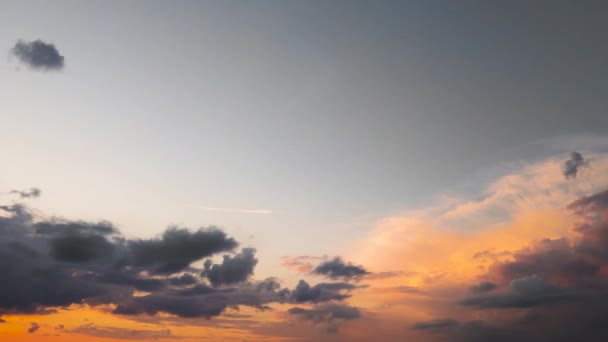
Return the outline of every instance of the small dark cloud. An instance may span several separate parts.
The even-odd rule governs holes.
[[[40,196],[41,195],[41,191],[38,187],[37,189],[36,187],[24,190],[11,190],[10,193],[13,194],[17,194],[21,198],[25,199],[26,198],[36,198]]]
[[[186,229],[173,227],[166,230],[160,238],[145,240],[135,240],[129,242],[129,247],[132,253],[134,266],[144,266],[149,268],[152,273],[175,273],[187,267],[193,262],[220,252],[229,251],[237,247],[237,243],[234,239],[227,237],[224,232],[216,228],[202,228],[194,232],[192,232]]]
[[[566,179],[572,178],[576,178],[578,172],[580,168],[589,164],[579,152],[572,152],[569,159],[564,162],[563,169],[563,174]]]
[[[430,321],[418,322],[413,325],[412,329],[416,330],[420,330],[427,331],[433,333],[444,333],[449,330],[459,325],[458,321],[451,319],[447,319],[435,319]]]
[[[205,264],[205,269],[201,275],[207,278],[213,286],[232,284],[245,281],[248,277],[252,275],[257,261],[255,254],[256,250],[251,248],[243,248],[241,252],[233,257],[226,255],[224,256],[222,264],[214,264],[212,265],[209,259]]]
[[[346,262],[339,257],[336,257],[330,260],[322,262],[313,269],[312,273],[318,275],[322,275],[327,277],[331,279],[342,279],[347,280],[354,279],[358,279],[370,273],[361,265],[354,265],[350,262]]]
[[[40,329],[40,325],[38,323],[34,322],[32,322],[30,326],[31,327],[27,329],[28,333],[33,333]]]
[[[338,330],[338,322],[343,321],[354,320],[360,318],[361,314],[358,308],[346,305],[336,304],[325,304],[316,306],[310,309],[306,309],[298,307],[295,307],[288,310],[289,314],[296,316],[303,320],[310,321],[316,324],[325,324],[327,333],[336,333]]]
[[[314,303],[335,300],[342,300],[351,296],[349,292],[358,287],[348,283],[321,283],[311,286],[305,280],[300,280],[296,287],[292,293],[292,297],[293,301],[298,303],[303,302],[312,302]]]
[[[497,285],[491,282],[482,282],[478,284],[471,287],[471,292],[475,293],[476,294],[480,294],[490,292],[497,288]]]
[[[11,50],[12,54],[18,58],[22,63],[33,69],[48,70],[61,70],[64,66],[64,58],[53,44],[38,40],[27,42],[20,39]]]
[[[63,324],[60,324],[56,326],[55,329],[56,330],[63,330],[65,328]]]

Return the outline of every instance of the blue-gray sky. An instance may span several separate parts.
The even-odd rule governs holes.
[[[9,54],[0,70],[1,151],[3,158],[0,186],[6,190],[36,186],[44,191],[34,206],[47,214],[88,219],[110,219],[127,234],[141,236],[157,235],[170,222],[191,226],[217,224],[260,250],[260,257],[269,259],[260,269],[276,267],[279,256],[289,254],[337,254],[385,214],[423,205],[439,193],[460,191],[504,163],[543,158],[548,153],[541,141],[567,139],[557,153],[565,153],[577,147],[572,136],[604,135],[608,127],[605,109],[608,86],[608,23],[605,19],[607,5],[600,1],[164,1],[2,1],[0,15],[0,45],[8,52],[18,40],[40,39],[54,44],[65,59],[64,70],[32,71]],[[273,214],[209,211],[199,207],[269,210]]]

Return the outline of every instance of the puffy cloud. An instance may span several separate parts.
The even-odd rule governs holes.
[[[21,40],[19,40],[11,50],[12,54],[18,58],[23,63],[33,69],[52,70],[61,70],[64,66],[64,58],[53,44],[45,42],[41,40],[36,40],[28,42]]]
[[[361,265],[354,265],[350,262],[346,262],[339,257],[336,257],[330,260],[322,262],[313,269],[312,274],[323,275],[331,279],[342,279],[347,280],[354,279],[358,279],[370,273]]]
[[[149,268],[152,273],[162,274],[173,273],[177,272],[187,267],[193,262],[220,252],[230,251],[238,246],[237,242],[232,238],[227,237],[224,232],[214,227],[208,228],[201,228],[194,232],[181,228],[173,227],[166,230],[160,238],[145,240],[135,240],[128,243],[133,259],[133,264],[137,266]]]
[[[212,264],[209,259],[205,264],[205,271],[203,271],[202,276],[207,278],[213,286],[232,284],[245,281],[248,277],[252,275],[257,261],[255,254],[256,250],[251,248],[244,248],[241,252],[233,257],[226,255],[224,256],[222,264]]]
[[[313,303],[337,300],[342,300],[351,296],[349,292],[357,288],[357,286],[347,283],[320,283],[311,287],[306,281],[302,280],[301,279],[292,293],[292,298],[294,302],[315,302]]]
[[[581,167],[589,165],[589,162],[584,159],[582,155],[578,152],[572,152],[569,159],[564,162],[563,169],[563,174],[566,179],[572,178],[576,177],[578,172]]]

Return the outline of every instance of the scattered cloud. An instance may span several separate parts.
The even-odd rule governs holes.
[[[589,162],[583,158],[582,154],[578,152],[572,152],[569,159],[564,162],[563,169],[563,174],[566,179],[572,178],[576,178],[577,175],[580,168],[584,166],[588,166]]]
[[[18,58],[22,63],[33,69],[44,70],[60,70],[64,68],[64,58],[52,43],[47,43],[41,40],[27,41],[19,40],[11,50],[12,54]]]
[[[312,303],[331,301],[339,301],[351,297],[350,292],[358,287],[348,283],[321,283],[311,286],[305,280],[300,280],[293,292],[292,295],[293,300],[298,303],[303,302],[314,302]]]
[[[343,280],[359,279],[364,276],[370,274],[363,266],[359,265],[355,265],[349,262],[345,262],[342,258],[336,257],[330,260],[322,262],[315,267],[312,272],[313,274],[326,276],[331,279],[345,279]]]
[[[141,266],[150,267],[153,273],[160,273],[169,274],[177,272],[187,267],[193,262],[220,252],[230,251],[239,245],[234,239],[227,237],[225,233],[219,229],[214,227],[208,228],[201,228],[196,231],[192,232],[184,228],[171,227],[165,231],[160,238],[147,240],[133,240],[128,243],[133,256],[133,262],[135,266]]]
[[[31,334],[32,333],[34,333],[39,330],[40,326],[37,322],[32,322],[30,326],[27,331]]]
[[[28,189],[24,190],[11,190],[10,193],[12,194],[16,194],[22,198],[22,199],[29,198],[36,198],[40,196],[42,191],[38,188],[33,187],[33,188]]]
[[[202,273],[202,276],[207,278],[213,286],[226,285],[245,281],[253,274],[255,266],[257,262],[255,255],[256,250],[252,248],[243,248],[241,252],[233,257],[229,255],[224,256],[222,264],[213,264],[209,258],[205,263],[205,269]]]

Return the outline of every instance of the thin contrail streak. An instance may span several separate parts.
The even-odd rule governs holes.
[[[194,206],[194,207],[208,211],[223,212],[243,213],[246,214],[272,214],[272,210],[251,209],[229,208],[208,207],[202,206]]]

